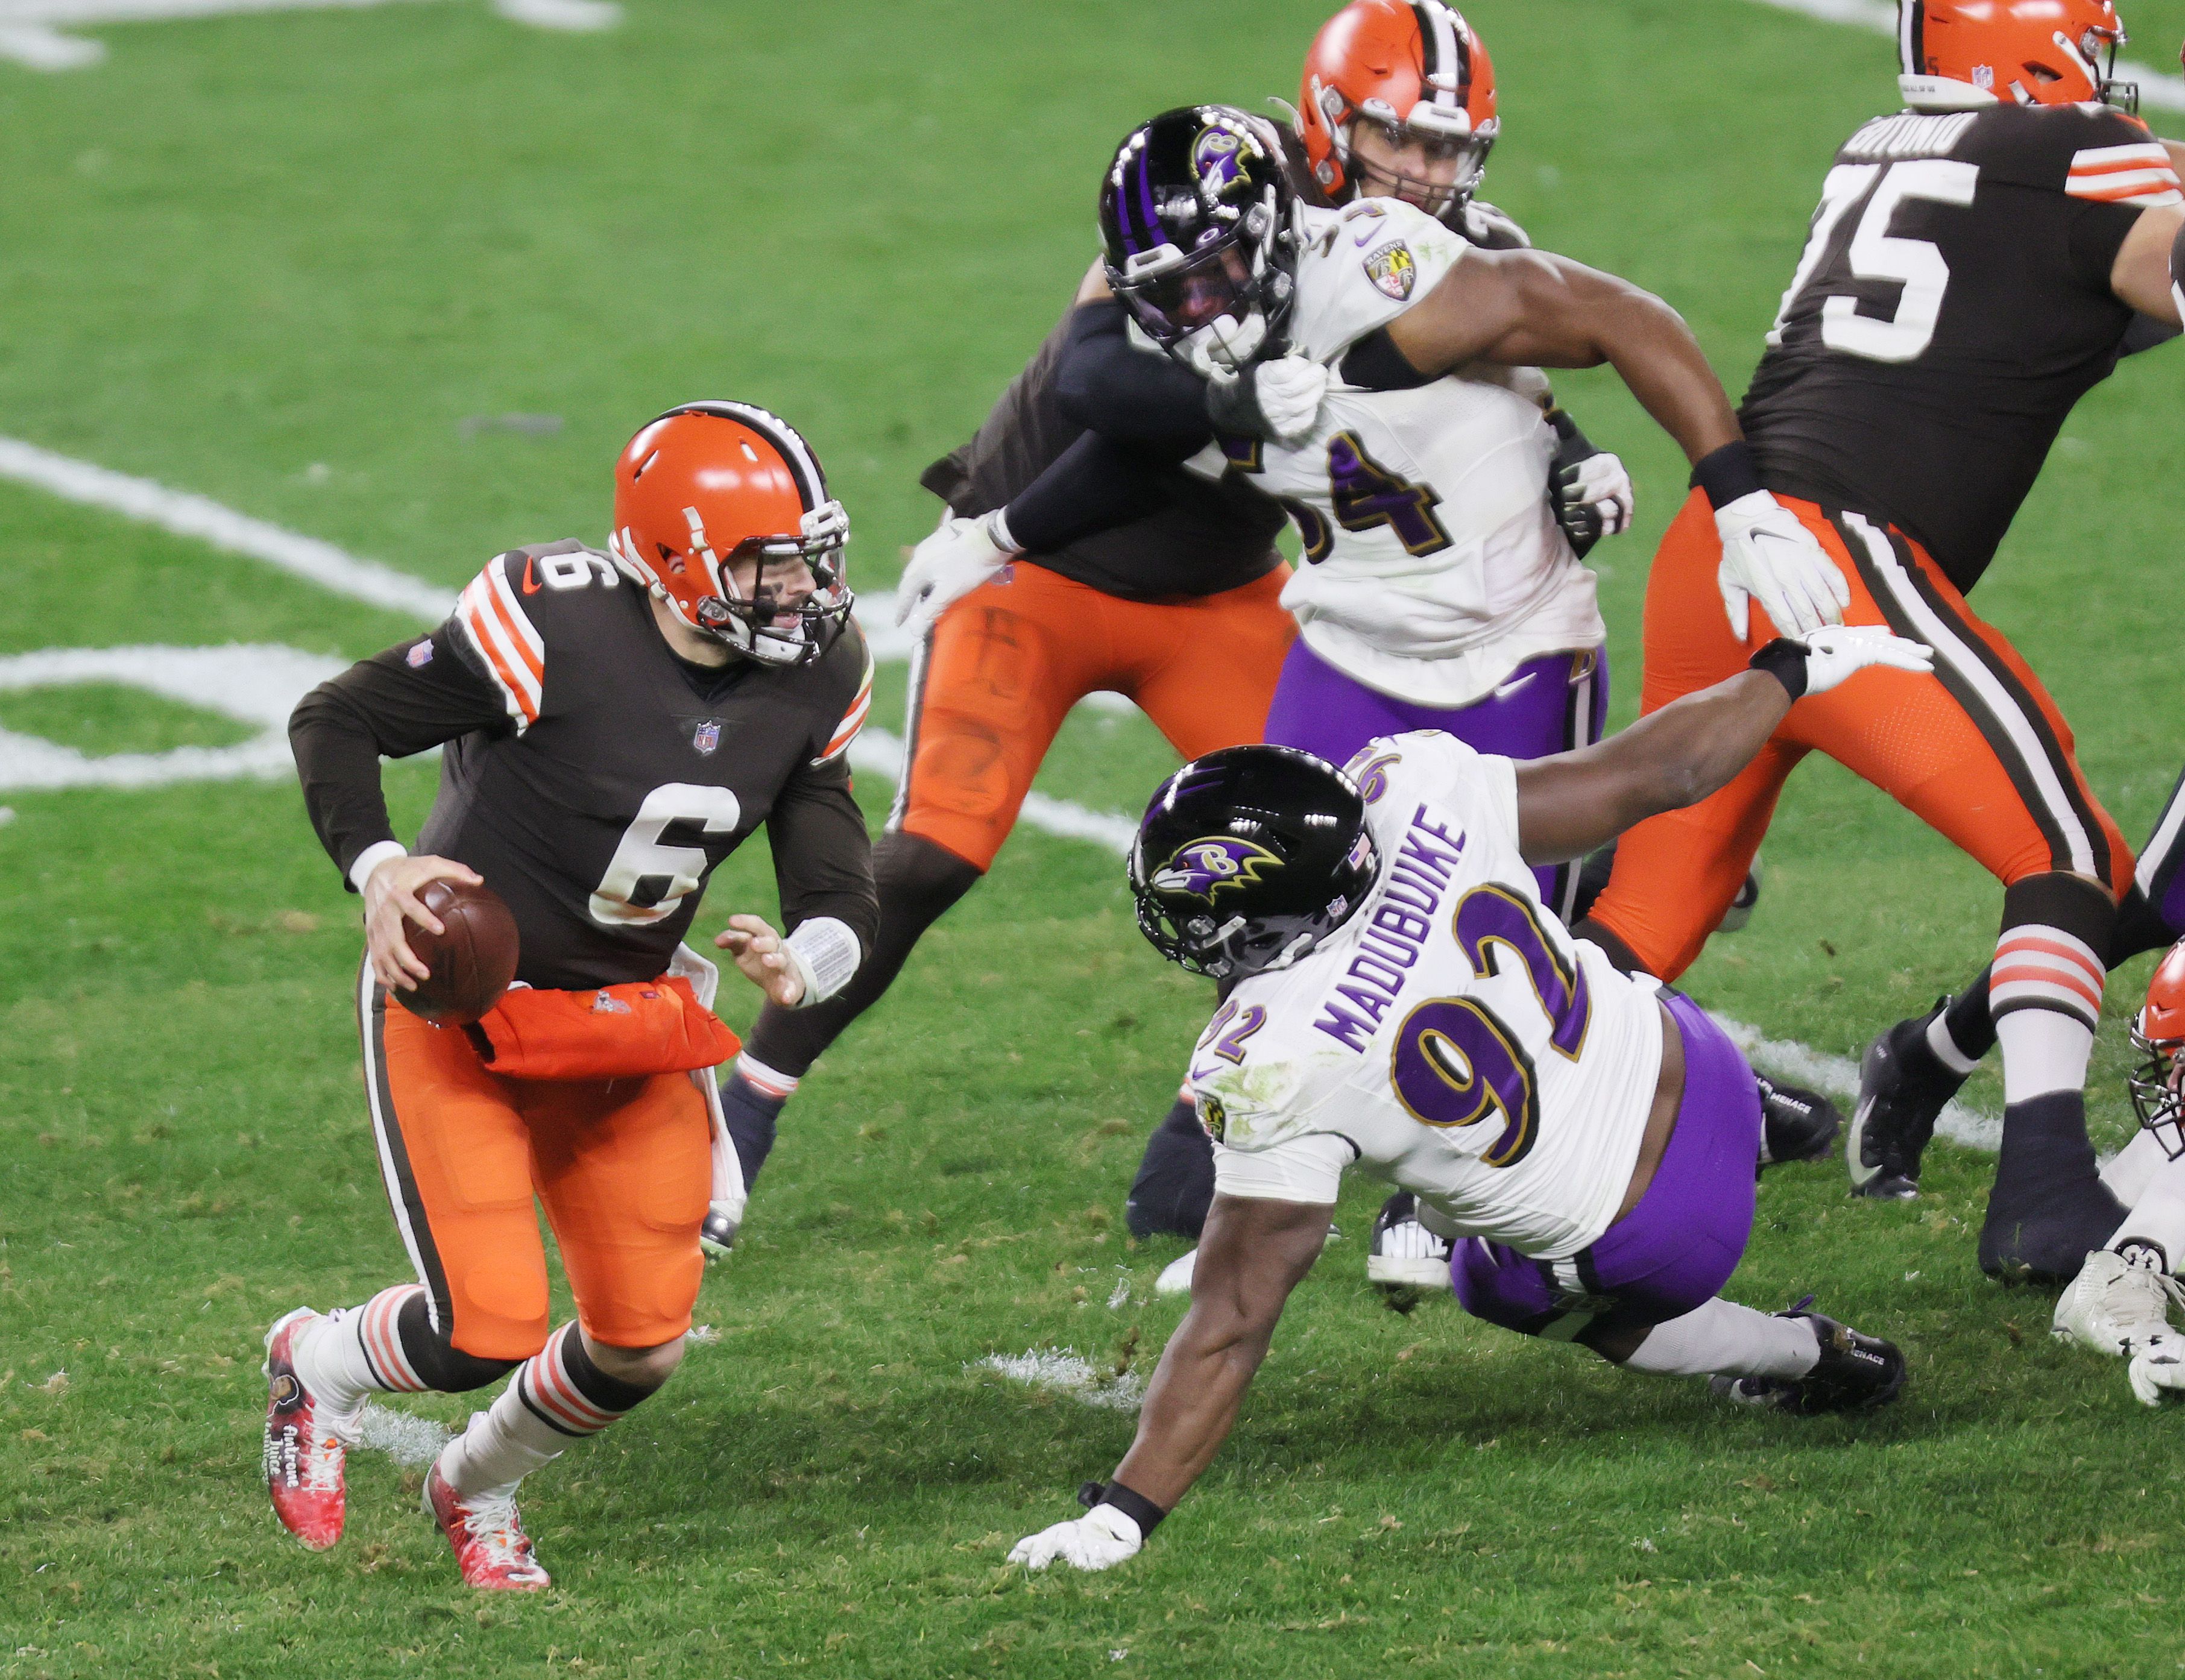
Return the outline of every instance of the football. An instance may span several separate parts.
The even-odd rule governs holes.
[[[520,944],[515,922],[505,902],[488,887],[435,879],[418,894],[420,901],[443,924],[446,931],[438,936],[405,918],[405,935],[412,951],[432,973],[411,991],[397,991],[394,996],[411,1012],[438,1025],[464,1025],[476,1021],[495,1007],[516,975]]]

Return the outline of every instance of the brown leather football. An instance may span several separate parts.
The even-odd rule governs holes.
[[[464,1025],[476,1021],[495,1007],[514,978],[518,962],[519,940],[516,923],[504,901],[489,889],[443,879],[431,882],[418,894],[419,900],[444,925],[446,932],[436,936],[405,917],[405,935],[411,950],[432,973],[415,991],[395,990],[394,996],[413,1013],[439,1025]]]

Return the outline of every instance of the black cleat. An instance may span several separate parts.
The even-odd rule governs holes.
[[[1841,1128],[1841,1116],[1835,1103],[1820,1092],[1780,1083],[1763,1075],[1755,1074],[1763,1112],[1763,1129],[1759,1164],[1762,1168],[1772,1164],[1819,1159],[1829,1154]]]
[[[1716,932],[1735,933],[1743,929],[1749,921],[1760,897],[1762,890],[1762,866],[1760,859],[1756,856],[1744,880],[1717,927]]]
[[[740,1221],[729,1220],[718,1203],[709,1209],[701,1224],[700,1240],[701,1249],[709,1263],[724,1259],[731,1251],[740,1229]]]
[[[1917,1196],[1921,1159],[1941,1112],[1962,1086],[1965,1078],[1942,1066],[1925,1041],[1928,1026],[1952,1002],[1945,996],[1928,1014],[1898,1023],[1872,1041],[1861,1062],[1860,1094],[1846,1144],[1846,1161],[1852,1194],[1882,1199],[1908,1199]]]
[[[1808,1320],[1816,1333],[1821,1352],[1815,1365],[1805,1376],[1793,1380],[1766,1377],[1713,1378],[1713,1391],[1736,1404],[1784,1410],[1800,1416],[1875,1409],[1897,1399],[1907,1381],[1907,1366],[1902,1351],[1886,1340],[1862,1334],[1832,1319],[1808,1310],[1813,1298],[1809,1296],[1776,1317]]]
[[[1366,1261],[1367,1281],[1381,1287],[1400,1312],[1417,1305],[1426,1291],[1450,1291],[1453,1287],[1450,1271],[1452,1243],[1428,1229],[1419,1219],[1417,1197],[1410,1192],[1397,1192],[1386,1199],[1372,1226]]]

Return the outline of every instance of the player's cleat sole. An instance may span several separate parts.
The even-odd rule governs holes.
[[[2057,1341],[2130,1360],[2144,1348],[2177,1339],[2167,1316],[2172,1305],[2185,1305],[2185,1286],[2160,1270],[2157,1255],[2144,1248],[2134,1249],[2128,1258],[2104,1248],[2088,1253],[2076,1277],[2059,1297],[2052,1322],[2052,1335]]]
[[[299,1308],[277,1320],[265,1337],[265,1358],[262,1369],[268,1383],[268,1404],[262,1443],[262,1464],[273,1510],[284,1527],[308,1549],[324,1551],[340,1541],[345,1521],[345,1432],[306,1388],[293,1369],[292,1349],[298,1333],[321,1316],[309,1308]]]
[[[1450,1291],[1453,1287],[1450,1269],[1451,1244],[1419,1222],[1417,1197],[1411,1192],[1398,1192],[1389,1197],[1378,1214],[1371,1233],[1366,1267],[1368,1281],[1389,1291]]]
[[[550,1577],[538,1560],[530,1538],[523,1532],[512,1496],[462,1500],[440,1474],[436,1461],[427,1473],[422,1499],[424,1513],[438,1525],[452,1546],[466,1585],[484,1591],[539,1591],[550,1585]]]
[[[1735,1404],[1808,1415],[1875,1409],[1897,1400],[1908,1381],[1907,1365],[1900,1348],[1883,1339],[1864,1335],[1840,1322],[1808,1310],[1811,1296],[1775,1317],[1805,1320],[1813,1326],[1820,1349],[1818,1363],[1804,1376],[1795,1379],[1758,1377],[1711,1379],[1713,1391]]]
[[[1952,1001],[1945,996],[1926,1015],[1900,1022],[1876,1037],[1861,1060],[1859,1095],[1846,1141],[1846,1162],[1852,1194],[1876,1199],[1910,1199],[1917,1195],[1921,1160],[1942,1110],[1961,1087],[1964,1078],[1939,1065],[1925,1043],[1928,1025]]]
[[[1825,1094],[1755,1075],[1763,1107],[1763,1124],[1761,1167],[1820,1159],[1830,1154],[1843,1125],[1841,1112]]]
[[[700,1247],[709,1264],[726,1259],[732,1251],[740,1227],[740,1221],[732,1220],[716,1209],[710,1208],[701,1226]]]

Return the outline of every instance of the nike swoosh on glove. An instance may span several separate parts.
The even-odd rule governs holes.
[[[1858,671],[1876,666],[1918,673],[1931,672],[1934,655],[1929,646],[1897,636],[1880,626],[1834,627],[1817,630],[1800,639],[1807,649],[1807,696],[1825,693]]]
[[[1008,1555],[1008,1561],[1037,1571],[1059,1559],[1084,1571],[1102,1571],[1127,1560],[1140,1551],[1143,1541],[1137,1521],[1115,1506],[1098,1505],[1080,1518],[1057,1524],[1019,1541]]]
[[[1017,551],[998,543],[992,529],[997,516],[991,514],[975,519],[947,516],[938,527],[917,545],[898,586],[896,622],[924,633],[947,608],[989,579]]]
[[[1809,530],[1765,490],[1752,492],[1714,511],[1723,551],[1718,579],[1730,626],[1740,640],[1748,638],[1750,602],[1756,600],[1783,637],[1801,638],[1829,624],[1840,624],[1852,596],[1848,582]]]
[[[2165,1393],[2185,1392],[2185,1342],[2172,1335],[2153,1337],[2132,1357],[2126,1373],[2136,1398],[2149,1407],[2161,1405]]]

